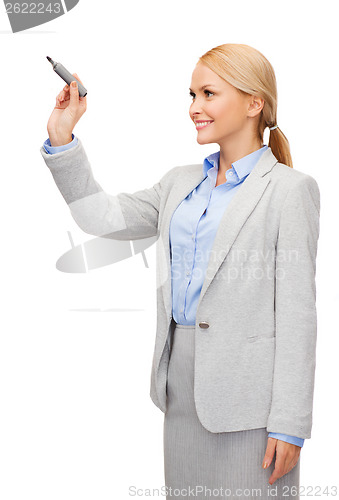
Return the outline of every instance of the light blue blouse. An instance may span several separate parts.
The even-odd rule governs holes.
[[[222,216],[229,203],[268,146],[264,144],[261,148],[232,163],[232,167],[226,171],[226,182],[215,187],[219,165],[220,151],[212,154],[205,158],[203,165],[204,179],[181,203],[172,215],[170,226],[170,246],[172,262],[171,266],[172,288],[172,313],[174,321],[180,324],[195,325],[196,310],[208,262],[208,257]],[[47,153],[53,154],[72,148],[78,143],[78,139],[72,133],[72,140],[69,144],[53,148],[48,137],[43,146]],[[267,436],[278,439],[303,447],[304,439],[294,436],[270,432]]]
[[[233,163],[231,168],[226,171],[226,182],[215,187],[219,166],[219,160],[220,152],[213,153],[204,160],[203,167],[205,178],[181,203],[173,214],[170,225],[170,241],[172,261],[172,286],[173,318],[177,324],[195,325],[197,305],[202,287],[210,253],[220,221],[228,205],[267,147],[263,144],[262,148]]]

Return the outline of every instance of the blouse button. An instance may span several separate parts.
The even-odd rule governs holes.
[[[202,328],[207,329],[205,328],[209,328],[209,324],[206,322],[203,321],[199,323],[199,327]]]

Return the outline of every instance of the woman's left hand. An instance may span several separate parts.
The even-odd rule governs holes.
[[[289,472],[297,464],[301,449],[299,446],[277,439],[268,436],[268,441],[264,459],[262,465],[262,467],[266,469],[270,465],[272,461],[274,456],[274,452],[276,451],[275,467],[273,472],[269,479],[269,484],[273,484],[276,480]],[[265,468],[265,463],[267,464]]]

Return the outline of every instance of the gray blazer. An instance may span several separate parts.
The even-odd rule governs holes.
[[[316,291],[315,278],[320,206],[320,195],[317,183],[313,177],[280,163],[268,147],[229,204],[222,218],[212,247],[197,309],[195,331],[195,364],[194,397],[199,420],[206,429],[214,433],[266,427],[268,432],[278,432],[303,438],[311,438],[317,330]],[[40,151],[76,222],[83,231],[93,235],[123,240],[158,236],[156,247],[157,269],[157,328],[152,367],[150,395],[156,406],[166,413],[166,393],[167,373],[174,322],[172,316],[169,228],[171,217],[180,203],[203,179],[202,164],[177,166],[168,171],[153,187],[135,192],[108,195],[95,180],[81,140],[71,149],[49,156],[42,147]]]

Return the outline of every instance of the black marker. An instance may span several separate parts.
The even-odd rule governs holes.
[[[54,62],[50,57],[46,56],[48,60],[52,65],[55,72],[56,72],[69,86],[72,81],[77,81],[79,94],[81,97],[85,97],[87,95],[87,91],[85,87],[64,67],[61,63]]]

